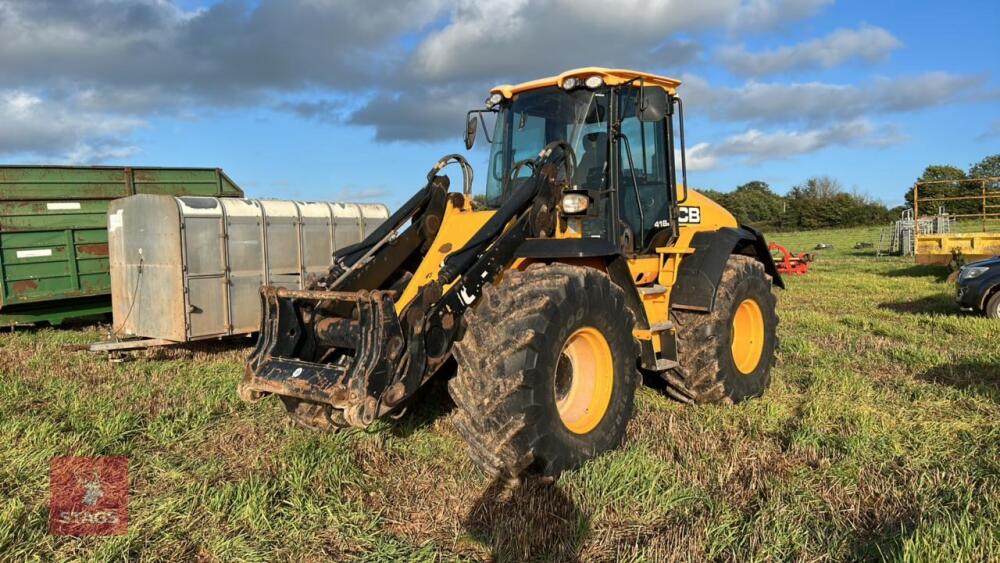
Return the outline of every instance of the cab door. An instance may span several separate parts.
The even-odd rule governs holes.
[[[653,354],[647,368],[661,371],[676,365],[676,347],[670,319],[670,275],[664,275],[678,264],[677,256],[658,252],[668,245],[673,233],[671,214],[676,204],[670,167],[672,163],[667,116],[662,114],[658,119],[639,119],[636,109],[640,88],[623,88],[620,92],[618,108],[618,130],[615,138],[616,182],[620,221],[626,233],[631,233],[631,242],[628,235],[621,237],[631,281],[641,289],[638,294],[645,313],[645,323],[640,323],[634,333],[639,340],[648,342]]]
[[[653,254],[656,243],[662,244],[664,230],[669,234],[673,206],[669,166],[669,146],[667,135],[666,118],[655,121],[644,121],[637,118],[636,109],[639,93],[639,88],[624,88],[619,97],[620,133],[617,137],[617,177],[618,195],[621,220],[631,233],[633,252],[640,254]]]

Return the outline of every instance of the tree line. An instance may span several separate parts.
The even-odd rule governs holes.
[[[883,224],[899,218],[902,211],[913,206],[913,186],[909,187],[905,195],[906,205],[890,208],[880,201],[864,194],[845,190],[838,180],[827,176],[817,176],[795,186],[784,196],[775,193],[767,183],[760,181],[751,181],[728,193],[705,188],[698,191],[714,200],[734,214],[741,223],[769,230],[805,230]],[[919,194],[920,199],[933,197],[978,195],[982,193],[983,182],[970,180],[1000,176],[1000,154],[985,157],[966,171],[951,165],[930,165],[916,181],[921,182],[933,181],[937,183],[922,185]],[[975,214],[981,211],[982,200],[968,199],[921,204],[921,216],[942,204],[945,211],[954,214]],[[987,189],[1000,191],[1000,185],[987,183]]]

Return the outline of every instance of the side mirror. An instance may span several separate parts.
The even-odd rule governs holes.
[[[659,87],[651,86],[641,87],[641,91],[637,108],[637,118],[643,122],[655,122],[663,120],[668,113],[668,103],[667,94],[665,90]]]
[[[467,150],[471,149],[474,145],[477,136],[478,120],[478,115],[471,112],[467,113],[467,122],[465,132],[465,146]]]

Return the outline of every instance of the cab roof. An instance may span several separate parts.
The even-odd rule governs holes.
[[[601,75],[606,84],[613,86],[621,84],[640,76],[646,85],[655,85],[661,87],[671,94],[675,94],[677,87],[681,84],[679,80],[667,77],[639,71],[624,69],[612,69],[600,67],[583,67],[566,71],[556,76],[548,77],[513,85],[498,85],[491,89],[491,93],[499,92],[506,98],[510,99],[514,95],[522,92],[552,86],[562,86],[564,80],[570,77],[585,78],[595,75]]]

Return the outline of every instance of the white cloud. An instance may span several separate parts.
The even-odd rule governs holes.
[[[351,124],[373,126],[376,132],[375,137],[377,141],[436,141],[450,138],[457,142],[461,139],[464,129],[466,112],[473,107],[481,107],[487,88],[453,86],[449,88],[427,87],[414,88],[401,95],[380,93],[371,98],[366,105],[351,114],[347,121]]]
[[[713,169],[717,167],[719,163],[718,156],[712,152],[712,146],[708,143],[703,142],[686,149],[686,153],[685,158],[688,171],[703,171]],[[679,150],[675,157],[676,162],[680,163],[680,154]]]
[[[154,115],[176,116],[240,105],[275,105],[283,94],[311,92],[362,93],[386,86],[387,69],[397,69],[403,57],[400,35],[417,31],[438,17],[449,0],[384,0],[375,10],[365,0],[261,0],[257,2],[222,2],[194,11],[185,11],[169,0],[8,0],[0,3],[0,91],[28,91],[37,97],[31,120],[17,113],[16,99],[4,99],[0,154],[37,154],[50,158],[86,160],[121,158],[135,153],[107,135],[109,128],[119,133]],[[288,108],[320,117],[318,106]]]
[[[727,158],[736,157],[749,164],[789,158],[836,146],[854,146],[887,147],[901,142],[906,139],[891,125],[876,126],[864,118],[825,127],[801,130],[779,130],[766,132],[753,128],[727,137],[719,144],[699,143],[688,152],[689,170],[717,168]]]
[[[718,121],[737,121],[761,124],[798,123],[817,124],[854,119],[868,115],[913,111],[974,97],[979,92],[984,81],[982,77],[933,72],[920,75],[877,79],[861,85],[841,85],[817,82],[799,83],[772,83],[750,82],[738,88],[714,87],[700,77],[692,75],[682,75],[681,94],[691,109],[691,115],[704,114]]]
[[[455,6],[447,25],[433,32],[418,45],[410,64],[413,76],[430,82],[533,78],[579,66],[627,66],[640,64],[647,69],[660,69],[689,62],[698,52],[697,44],[668,42],[675,33],[734,27],[764,28],[810,15],[831,0],[700,0],[695,2],[674,0],[622,0],[612,3],[602,0],[518,0],[488,3],[471,0],[460,0]],[[665,41],[670,48],[667,52],[662,47]]]
[[[0,69],[0,87],[31,87],[64,83],[118,95],[135,90],[150,98],[149,107],[159,107],[167,97],[191,97],[222,105],[238,103],[268,90],[296,90],[314,86],[344,89],[365,89],[380,77],[387,64],[397,63],[403,52],[397,41],[400,34],[417,31],[438,17],[449,0],[381,0],[377,10],[364,0],[260,0],[256,2],[221,2],[204,9],[188,12],[165,0],[23,0],[0,4]]]
[[[141,149],[137,146],[131,145],[118,145],[114,143],[94,144],[81,143],[68,152],[66,156],[68,162],[73,163],[95,163],[104,162],[112,160],[119,160],[132,157],[140,153]]]
[[[861,60],[868,63],[873,63],[885,60],[890,52],[901,47],[902,43],[885,29],[867,25],[863,25],[857,29],[838,29],[824,37],[794,45],[786,46],[770,51],[755,53],[748,52],[743,45],[721,48],[717,54],[718,60],[733,73],[743,76],[757,76],[817,68],[824,69],[831,68],[852,60]]]
[[[884,146],[898,142],[902,139],[891,130],[878,130],[867,120],[857,120],[822,128],[800,131],[780,130],[768,133],[755,129],[750,129],[743,133],[728,137],[713,151],[718,155],[737,155],[746,156],[752,161],[779,159],[812,152],[834,145],[846,145],[859,144],[875,146]]]
[[[734,28],[750,31],[761,31],[782,26],[789,22],[812,16],[826,6],[832,4],[834,0],[747,0],[733,13],[732,24]]]
[[[0,154],[32,154],[83,160],[123,158],[135,152],[127,137],[153,116],[193,115],[219,107],[262,105],[328,124],[344,123],[372,127],[378,141],[459,139],[465,110],[481,102],[489,86],[501,81],[533,78],[584,65],[624,66],[671,73],[700,57],[702,32],[738,34],[779,28],[817,13],[832,0],[624,0],[611,4],[603,0],[512,0],[487,4],[470,0],[384,0],[375,9],[367,0],[287,0],[227,1],[189,12],[170,0],[0,0],[0,93],[25,95],[0,101]],[[763,130],[778,126],[794,131],[812,131],[875,114],[910,111],[962,99],[969,92],[981,91],[981,78],[938,73],[871,81],[858,85],[813,83],[773,84],[754,81],[738,87],[715,88],[699,77],[689,77],[683,91],[692,114]],[[766,53],[730,52],[731,64],[760,72],[838,64],[844,57],[877,60],[895,38],[883,30],[864,26]],[[692,169],[716,165],[719,157],[696,144],[690,152]]]
[[[127,139],[130,134],[145,124],[142,120],[126,117],[111,117],[53,103],[33,93],[19,90],[0,91],[0,153],[32,155],[38,157],[54,158],[61,161],[87,163],[134,155],[138,149],[128,144]]]

